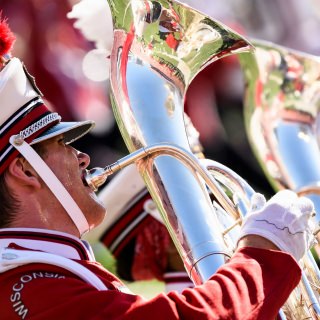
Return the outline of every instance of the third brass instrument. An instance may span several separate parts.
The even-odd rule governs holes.
[[[244,71],[246,82],[244,115],[248,137],[255,154],[269,181],[276,191],[284,188],[293,190],[299,194],[310,198],[314,203],[316,211],[316,222],[319,228],[320,216],[320,163],[319,140],[320,74],[320,58],[270,43],[259,41],[253,41],[255,49],[254,53],[240,55],[240,61]],[[292,295],[287,305],[288,319],[320,319],[319,295],[320,291],[319,270],[310,251],[300,263],[304,273],[302,283]]]

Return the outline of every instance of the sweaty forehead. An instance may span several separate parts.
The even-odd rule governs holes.
[[[63,134],[59,134],[61,135],[58,135],[49,139],[42,141],[31,146],[39,153],[42,156],[50,154],[50,151],[59,140],[64,139],[64,135]]]
[[[56,136],[55,136],[35,144],[36,145],[49,145],[61,140],[64,140],[64,134],[60,134]]]

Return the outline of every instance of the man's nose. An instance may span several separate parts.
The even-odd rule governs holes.
[[[86,169],[89,166],[90,162],[90,156],[88,154],[78,151],[77,150],[77,155],[79,162],[79,164],[82,169]]]

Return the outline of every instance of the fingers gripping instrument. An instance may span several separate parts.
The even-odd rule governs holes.
[[[314,205],[310,200],[304,197],[300,198],[293,192],[289,190],[283,190],[278,193],[267,202],[261,194],[257,194],[253,195],[251,205],[253,210],[246,217],[243,222],[239,239],[248,234],[254,234],[259,235],[268,239],[278,246],[281,250],[292,254],[298,262],[303,257],[307,250],[313,246],[315,239],[313,232],[315,225],[311,219],[314,212]]]

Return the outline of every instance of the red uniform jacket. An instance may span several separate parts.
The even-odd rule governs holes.
[[[182,294],[175,292],[160,294],[150,300],[146,300],[139,296],[127,293],[123,283],[97,263],[85,243],[71,236],[61,233],[35,229],[1,229],[0,234],[0,288],[0,318],[5,320],[16,319],[58,320],[103,319],[107,320],[180,319],[200,320],[205,319],[237,319],[241,320],[256,319],[274,319],[278,311],[300,279],[301,271],[294,259],[288,254],[275,251],[251,248],[244,248],[238,251],[228,263],[222,266],[208,282],[195,288],[184,290]],[[90,270],[106,285],[106,290],[99,290],[91,284],[82,279],[82,270],[77,274],[61,267],[45,263],[31,263],[25,264],[18,261],[13,268],[10,264],[10,260],[15,261],[16,255],[4,251],[4,248],[14,248],[13,252],[30,254],[46,252],[57,258],[53,263],[59,263],[59,259],[72,260]]]

